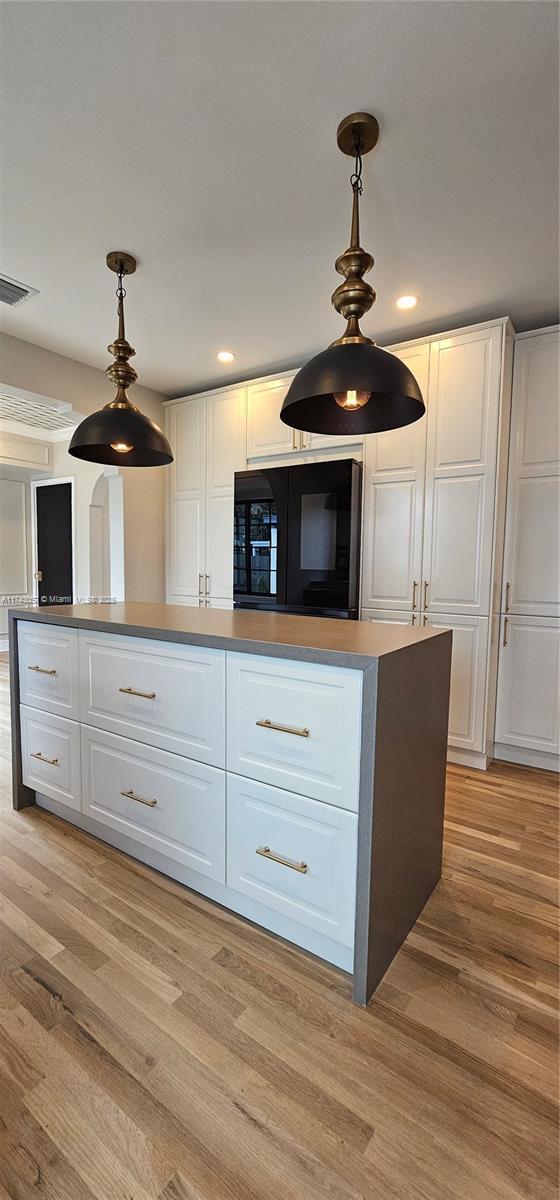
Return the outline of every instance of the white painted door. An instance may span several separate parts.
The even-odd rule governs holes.
[[[560,457],[559,402],[560,332],[553,330],[541,335],[518,339],[515,344],[505,552],[502,609],[510,614],[560,616]]]
[[[234,473],[246,467],[246,388],[238,388],[224,393],[219,393],[206,399],[206,438],[207,458],[206,481],[206,543],[204,593],[211,598],[233,598],[233,513]]]
[[[167,599],[169,603],[185,603],[187,598],[198,597],[202,590],[205,565],[206,402],[204,398],[197,398],[169,408],[169,433],[174,455],[171,471],[168,520]]]
[[[365,608],[375,609],[408,610],[419,606],[422,562],[422,542],[427,418],[423,418],[405,428],[369,435],[365,438],[362,574],[361,604]],[[425,344],[393,351],[410,369],[415,376],[425,399],[428,391],[429,346]]]
[[[291,384],[293,375],[274,380],[247,386],[247,459],[261,458],[270,456],[291,454],[300,449],[300,436],[298,431],[292,429],[280,420],[280,413],[285,396]]]
[[[430,347],[430,379],[429,383],[422,605],[430,612],[457,613],[471,616],[488,615],[490,606],[493,525],[503,330],[500,326],[462,334],[432,343]]]
[[[557,620],[538,616],[504,615],[502,619],[495,740],[500,743],[548,753],[558,753],[560,749],[559,718],[560,672],[560,624]]]
[[[442,629],[451,628],[453,632],[448,742],[450,746],[479,753],[485,752],[486,674],[487,670],[489,624],[488,618],[471,618],[453,614],[428,615],[426,623],[429,627]]]

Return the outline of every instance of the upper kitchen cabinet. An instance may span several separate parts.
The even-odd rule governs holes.
[[[247,389],[247,460],[251,459],[290,454],[300,449],[300,434],[283,423],[280,418],[282,404],[293,379],[293,375],[249,385]]]
[[[293,371],[280,378],[247,384],[247,458],[248,462],[274,456],[291,457],[295,454],[301,458],[312,451],[330,452],[335,456],[340,451],[363,446],[362,435],[351,438],[346,436],[314,434],[293,429],[283,423],[279,417],[284,399],[297,372]]]
[[[168,532],[167,599],[169,603],[208,605],[212,601],[231,601],[233,593],[233,496],[234,472],[245,468],[245,420],[246,390],[243,386],[169,404],[168,430],[174,454],[168,497]]]
[[[560,616],[559,580],[560,576],[559,546],[560,476],[559,447],[560,443],[558,386],[560,359],[560,332],[555,328],[536,335],[521,335],[515,343],[505,554],[504,561],[502,610],[513,615]]]
[[[422,552],[427,418],[425,416],[410,426],[367,436],[364,440],[362,593],[361,604],[364,609],[414,610],[419,606],[422,565]],[[423,397],[428,398],[429,343],[392,350],[409,368],[419,384]]]
[[[498,435],[501,411],[504,326],[484,327],[432,342],[430,349],[428,406],[422,606],[429,612],[487,615],[490,611],[495,499],[498,451]]]

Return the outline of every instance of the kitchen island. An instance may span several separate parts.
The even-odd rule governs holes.
[[[13,750],[13,800],[16,810],[35,803],[257,924],[353,974],[353,1000],[366,1004],[440,878],[452,634],[446,630],[264,613],[133,603],[14,609],[9,614]]]

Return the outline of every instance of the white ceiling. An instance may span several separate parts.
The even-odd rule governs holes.
[[[107,365],[106,345],[116,335],[112,277],[104,265],[106,251],[121,248],[136,254],[142,266],[129,282],[128,329],[141,382],[173,395],[298,363],[336,338],[343,327],[329,301],[337,281],[333,260],[347,245],[350,216],[349,160],[337,151],[335,136],[338,121],[352,110],[369,109],[382,127],[378,147],[365,162],[362,242],[377,260],[371,279],[379,298],[363,325],[381,343],[508,313],[519,330],[558,320],[557,5],[536,0],[381,2],[140,2],[20,3],[3,4],[2,206],[0,271],[39,289],[40,294],[12,310],[2,306],[0,320],[4,331],[97,366]],[[397,312],[393,301],[402,292],[418,293],[422,300],[414,314]],[[220,367],[214,356],[221,347],[236,351],[234,366]]]

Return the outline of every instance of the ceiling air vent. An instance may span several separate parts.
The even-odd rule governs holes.
[[[38,294],[38,290],[8,277],[0,275],[0,301],[11,306],[17,305],[25,300],[30,296]]]

